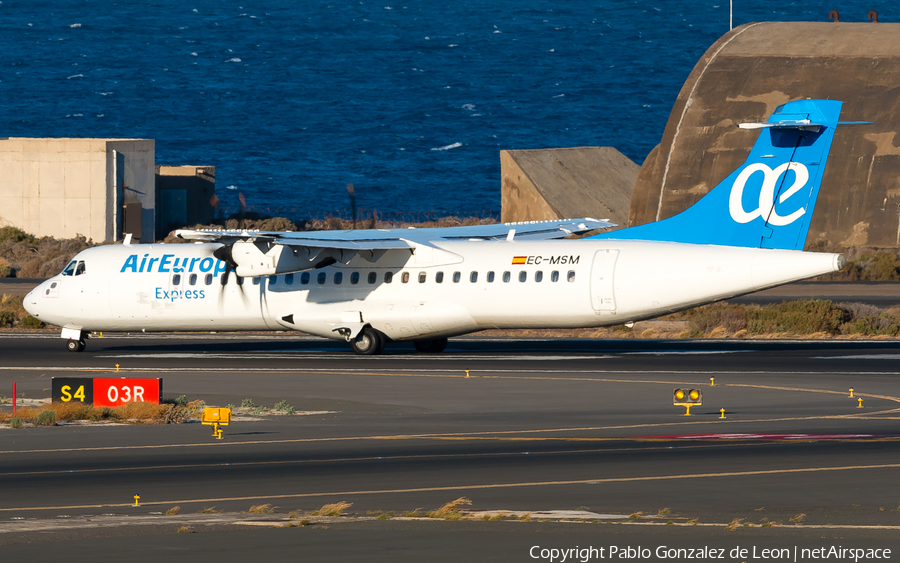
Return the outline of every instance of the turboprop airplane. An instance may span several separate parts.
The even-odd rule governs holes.
[[[840,101],[802,100],[781,105],[766,122],[739,125],[761,132],[746,162],[688,210],[662,221],[574,240],[565,237],[615,225],[603,220],[583,219],[428,229],[403,229],[314,232],[273,232],[181,229],[177,234],[195,244],[124,244],[95,247],[79,253],[60,274],[37,286],[25,299],[25,308],[35,317],[60,327],[69,351],[82,351],[91,331],[173,331],[296,330],[333,339],[345,339],[357,354],[378,354],[389,341],[412,341],[419,352],[441,352],[449,337],[486,329],[599,327],[637,321],[838,270],[846,264],[842,254],[802,252],[841,107]]]

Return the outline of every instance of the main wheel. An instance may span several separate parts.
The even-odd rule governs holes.
[[[420,340],[414,341],[414,346],[417,351],[421,353],[439,353],[445,350],[448,343],[448,338],[436,338],[438,339],[424,340]]]
[[[72,352],[83,352],[86,346],[84,340],[79,340],[69,339],[66,343],[66,347],[67,351]]]
[[[353,341],[351,341],[351,347],[354,353],[361,355],[376,355],[382,352],[384,345],[384,341],[379,332],[366,325]]]

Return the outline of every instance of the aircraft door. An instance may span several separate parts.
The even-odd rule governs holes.
[[[592,264],[590,283],[590,290],[592,307],[598,315],[604,312],[611,312],[616,310],[616,304],[614,290],[614,271],[619,251],[614,249],[605,249],[596,252]]]

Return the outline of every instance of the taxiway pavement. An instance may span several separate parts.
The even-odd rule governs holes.
[[[84,354],[67,353],[56,336],[0,335],[0,395],[15,381],[21,397],[49,398],[51,377],[163,377],[166,397],[187,396],[219,407],[248,400],[266,407],[283,400],[308,415],[268,416],[231,425],[220,442],[202,425],[70,425],[48,428],[0,429],[0,545],[26,556],[35,537],[47,548],[122,546],[135,541],[193,553],[232,546],[231,554],[285,555],[298,546],[321,558],[369,554],[368,560],[457,560],[475,552],[501,560],[528,560],[533,541],[562,546],[618,542],[684,546],[696,544],[811,545],[817,542],[900,549],[900,500],[895,489],[900,467],[900,344],[893,342],[803,341],[618,341],[453,339],[443,355],[419,355],[409,346],[390,346],[382,357],[354,357],[340,343],[283,335],[237,337],[220,335],[113,337],[91,339]],[[440,522],[413,520],[358,520],[277,531],[227,523],[194,524],[202,533],[176,536],[177,521],[160,514],[177,505],[184,516],[211,507],[232,515],[264,503],[278,507],[273,518],[339,501],[354,503],[347,511],[364,519],[382,513],[425,512],[464,495],[476,510],[537,511],[567,509],[620,517],[596,524],[536,522]],[[671,402],[674,387],[701,388],[704,403],[689,416]],[[84,522],[105,514],[119,525],[64,527],[53,522]],[[159,517],[158,524],[128,525],[139,517]],[[726,523],[741,518],[737,533],[723,531]],[[40,531],[20,527],[34,522],[48,525]],[[141,496],[140,507],[132,507],[135,492]],[[655,518],[627,518],[638,512]]]

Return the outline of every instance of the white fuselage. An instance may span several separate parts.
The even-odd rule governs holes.
[[[90,331],[148,331],[297,330],[340,340],[339,329],[367,324],[395,341],[452,336],[490,328],[598,327],[658,316],[674,311],[834,271],[842,265],[841,255],[793,251],[657,242],[584,239],[531,242],[497,241],[438,242],[408,250],[389,250],[372,263],[357,255],[350,262],[292,274],[241,279],[231,272],[225,285],[221,284],[227,265],[211,255],[219,243],[188,244],[116,245],[97,247],[81,252],[74,260],[84,261],[84,274],[59,275],[41,284],[25,298],[25,309],[50,324]]]

